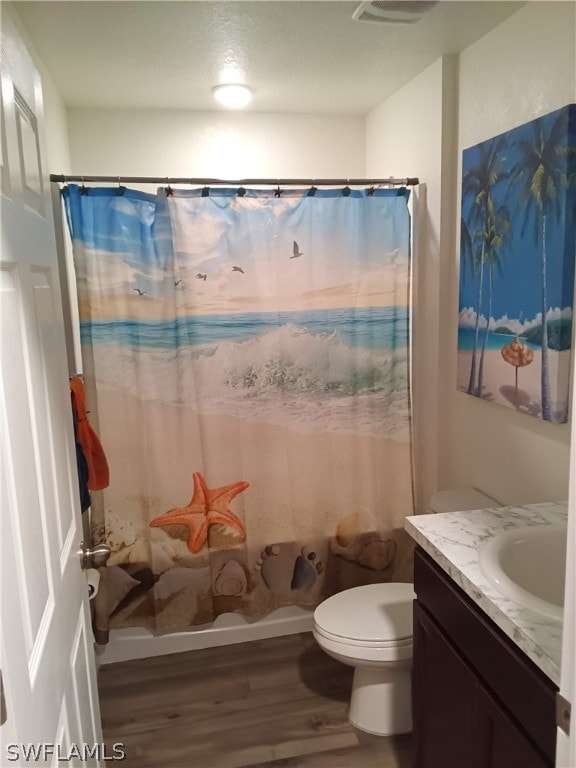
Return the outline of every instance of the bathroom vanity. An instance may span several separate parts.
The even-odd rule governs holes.
[[[555,699],[559,684],[562,625],[561,620],[537,613],[502,595],[492,584],[480,567],[478,553],[483,543],[516,527],[522,529],[527,526],[562,526],[567,516],[566,504],[544,504],[412,517],[407,519],[406,528],[418,545],[415,552],[414,655],[413,679],[414,763],[417,768],[536,768],[554,765],[556,734]]]

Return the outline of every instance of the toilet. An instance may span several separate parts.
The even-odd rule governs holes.
[[[411,673],[413,650],[412,602],[416,597],[411,583],[381,583],[356,587],[337,593],[320,604],[314,611],[313,634],[318,644],[329,656],[355,668],[348,717],[351,724],[360,730],[374,735],[383,736],[406,733],[412,730]],[[498,502],[473,488],[460,488],[440,492],[431,497],[428,512],[443,512],[499,506]]]
[[[411,701],[412,631],[412,603],[415,598],[412,584],[400,583],[383,583],[356,587],[333,595],[318,606],[314,613],[313,635],[320,646],[328,655],[355,668],[348,717],[351,724],[363,731],[378,735],[401,734],[412,730]]]

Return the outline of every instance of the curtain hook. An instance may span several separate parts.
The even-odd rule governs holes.
[[[246,195],[246,189],[242,186],[240,186],[237,191],[237,195],[240,197],[242,197]]]
[[[173,196],[173,191],[170,185],[170,182],[169,177],[166,177],[166,183],[165,192],[166,196]]]
[[[205,185],[202,190],[201,196],[204,197],[208,197],[210,192],[209,187],[206,185]]]
[[[349,179],[347,179],[347,183],[343,190],[342,189],[342,194],[344,197],[348,197],[350,195],[351,191],[349,184]]]
[[[374,185],[371,185],[367,190],[367,195],[369,196],[373,196],[375,191],[375,189]]]
[[[81,187],[81,194],[84,195],[88,195],[88,190],[85,185],[84,176],[82,176],[81,179],[82,184]]]
[[[307,193],[307,196],[314,197],[317,191],[317,187],[314,184],[314,180],[313,178],[313,182],[310,188]]]
[[[274,196],[278,198],[280,198],[282,194],[282,190],[280,188],[279,181],[277,184],[277,187],[274,193]]]
[[[125,187],[121,185],[121,179],[119,175],[117,178],[118,182],[117,193],[118,196],[123,196],[125,191]]]

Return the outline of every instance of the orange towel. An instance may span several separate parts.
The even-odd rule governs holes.
[[[77,420],[77,439],[81,446],[88,466],[88,489],[93,490],[101,490],[109,485],[109,469],[105,454],[99,439],[89,423],[87,418],[85,393],[83,382],[78,378],[74,378],[69,380],[72,397],[72,404]]]

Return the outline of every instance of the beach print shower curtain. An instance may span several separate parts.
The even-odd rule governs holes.
[[[227,611],[255,618],[285,605],[313,606],[337,591],[365,583],[410,579],[408,538],[403,534],[403,518],[412,511],[409,374],[409,218],[407,189],[327,190],[160,189],[155,196],[128,189],[81,188],[71,185],[62,190],[74,247],[85,381],[91,420],[105,448],[110,468],[110,486],[94,495],[92,515],[96,531],[112,548],[97,611],[97,636],[102,643],[109,627],[143,626],[159,632],[208,623]]]

